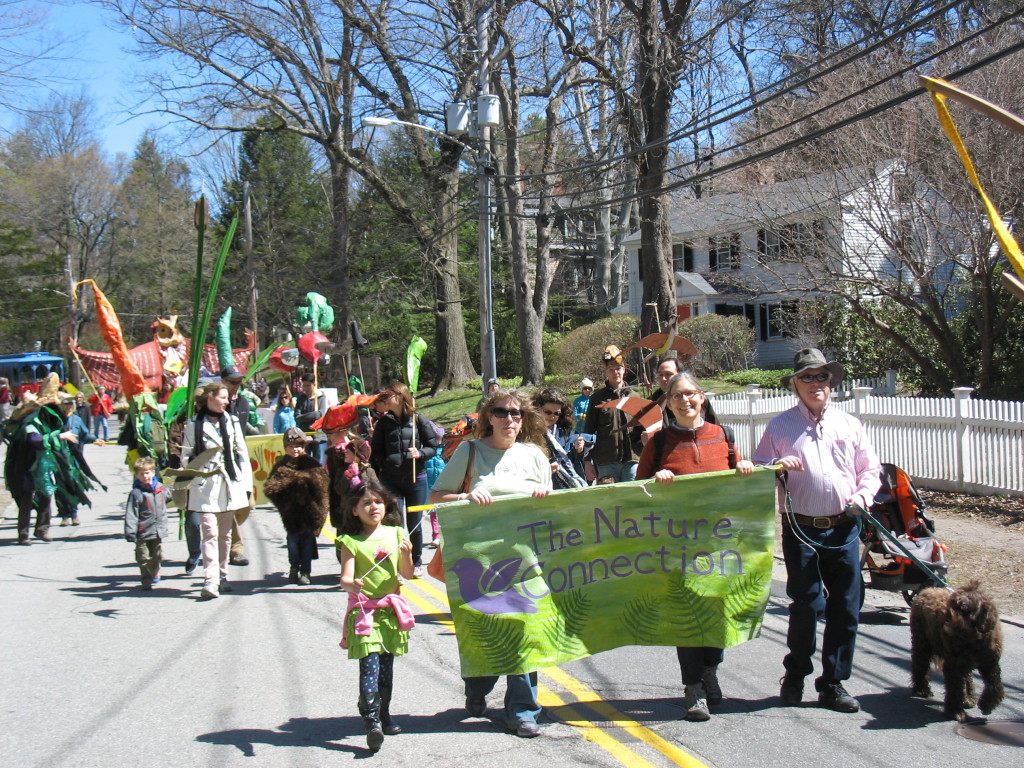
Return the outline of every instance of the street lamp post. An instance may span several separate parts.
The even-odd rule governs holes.
[[[478,236],[480,287],[480,329],[482,389],[485,393],[488,378],[496,378],[496,349],[493,319],[492,289],[491,238],[491,181],[490,176],[493,171],[488,162],[487,137],[489,129],[484,123],[481,128],[479,149],[477,153],[478,209]],[[455,138],[448,133],[417,123],[389,118],[370,116],[362,120],[363,127],[382,127],[392,125],[400,125],[444,136],[472,152],[473,148]]]

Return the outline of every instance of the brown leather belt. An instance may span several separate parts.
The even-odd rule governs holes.
[[[845,514],[841,514],[830,516],[811,517],[794,513],[792,517],[801,525],[818,529],[830,529],[851,521],[852,518]],[[782,519],[788,520],[788,515]]]

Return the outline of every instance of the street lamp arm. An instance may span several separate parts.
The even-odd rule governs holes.
[[[472,147],[445,132],[419,123],[375,116],[370,116],[363,118],[361,125],[364,127],[385,127],[391,125],[399,125],[409,127],[438,135],[443,137],[471,152],[475,151]]]

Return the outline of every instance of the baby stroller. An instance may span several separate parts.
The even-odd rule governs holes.
[[[946,546],[934,538],[934,521],[927,517],[923,500],[907,474],[895,465],[883,463],[881,473],[882,484],[865,519],[861,538],[865,546],[860,566],[869,573],[869,584],[871,588],[901,593],[909,605],[920,590],[932,586],[946,586],[944,576],[949,567],[945,559]]]

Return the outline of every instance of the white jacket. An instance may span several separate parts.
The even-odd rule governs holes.
[[[187,509],[192,511],[205,512],[219,512],[239,510],[250,506],[248,494],[253,490],[253,476],[246,443],[239,420],[235,416],[227,414],[231,443],[235,458],[237,481],[231,480],[224,466],[224,455],[222,451],[200,469],[207,471],[219,470],[216,474],[206,477],[196,477],[190,485]],[[223,447],[220,431],[217,425],[202,417],[205,448]],[[186,424],[182,442],[182,457],[185,462],[195,451],[195,418]]]

